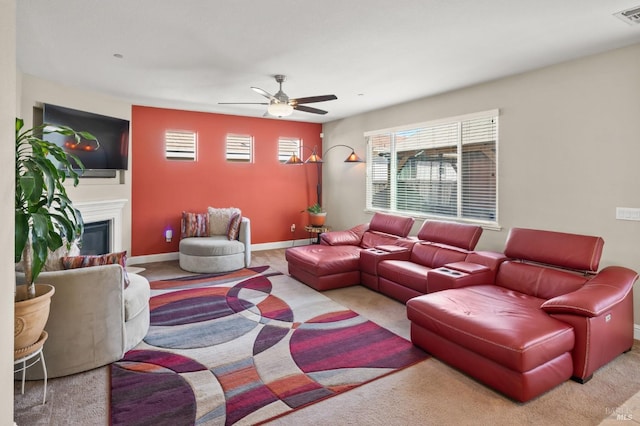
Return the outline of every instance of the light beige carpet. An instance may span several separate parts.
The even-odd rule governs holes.
[[[636,341],[633,349],[597,371],[591,381],[583,385],[570,381],[525,404],[515,403],[459,372],[433,358],[338,396],[302,409],[269,423],[275,425],[306,425],[329,424],[352,425],[468,425],[485,424],[508,425],[520,424],[539,425],[563,425],[640,424],[640,397],[634,396],[640,392],[640,342]],[[42,382],[28,382],[25,395],[21,395],[18,381],[14,399],[15,417],[18,425],[107,425],[108,377],[107,367],[88,372],[49,381],[47,405],[42,405]],[[404,305],[360,286],[323,292],[332,299],[405,338],[409,338],[409,326]],[[146,268],[144,275],[156,280],[185,273],[177,268],[177,262],[164,262],[160,264],[139,265]],[[280,271],[287,272],[282,250],[254,253],[254,264],[269,264]],[[625,414],[633,418],[629,422],[620,423]]]

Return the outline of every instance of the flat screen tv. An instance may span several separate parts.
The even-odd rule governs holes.
[[[47,124],[62,125],[68,126],[77,131],[87,131],[97,138],[99,145],[96,150],[95,142],[83,140],[83,144],[77,146],[74,140],[68,140],[65,136],[57,134],[44,134],[45,139],[55,143],[69,153],[76,155],[82,162],[85,168],[84,177],[94,177],[109,176],[109,172],[103,175],[100,171],[128,170],[129,120],[121,119],[73,109],[49,104],[44,104],[42,121]]]

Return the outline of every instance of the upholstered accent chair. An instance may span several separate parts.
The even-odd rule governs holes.
[[[230,235],[228,229],[216,234],[215,227],[213,236],[207,231],[204,236],[186,236],[181,238],[179,246],[179,265],[184,270],[197,273],[219,273],[237,270],[250,266],[251,260],[251,232],[250,219],[246,217],[241,217],[237,235]],[[183,215],[183,229],[185,229],[185,216]]]
[[[150,322],[149,302],[150,296],[150,288],[148,280],[140,275],[126,272],[120,264],[111,264],[73,269],[42,272],[38,278],[38,282],[53,285],[56,293],[51,300],[50,313],[45,329],[49,336],[43,348],[49,378],[65,376],[89,370],[109,364],[122,358],[124,353],[136,346],[147,334]],[[44,378],[41,368],[29,368],[26,373],[28,380],[38,380]],[[24,282],[24,274],[17,273],[17,283]],[[124,284],[127,275],[129,284]]]

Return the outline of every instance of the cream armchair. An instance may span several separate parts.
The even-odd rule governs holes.
[[[182,270],[198,273],[218,273],[231,271],[249,267],[251,262],[251,231],[250,218],[242,217],[237,240],[229,240],[227,235],[217,235],[202,237],[189,237],[181,239],[179,246],[179,264]]]
[[[150,289],[148,280],[140,275],[129,273],[130,285],[124,290],[124,269],[119,265],[115,264],[40,273],[37,282],[50,284],[57,288],[51,302],[50,314],[45,330],[50,334],[43,348],[49,378],[58,377],[85,371],[111,363],[122,358],[125,352],[137,345],[145,336],[149,328],[149,307]],[[27,370],[27,378],[34,380],[43,378],[42,369],[32,368]],[[22,280],[23,276],[18,275],[17,280]]]

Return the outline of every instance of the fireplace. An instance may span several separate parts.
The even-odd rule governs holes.
[[[111,248],[110,234],[111,222],[110,220],[102,220],[85,224],[81,245],[80,253],[83,255],[100,255],[109,253]]]
[[[95,250],[104,252],[95,254],[101,254],[120,251],[122,250],[122,223],[123,209],[128,200],[124,199],[117,199],[113,200],[74,203],[74,206],[81,212],[85,226],[85,234],[83,237],[83,246],[81,249],[81,254],[93,254],[95,253],[85,253],[85,244],[93,245],[92,242],[85,241],[85,237],[91,240],[98,239],[106,245]],[[99,238],[97,234],[103,234]]]

